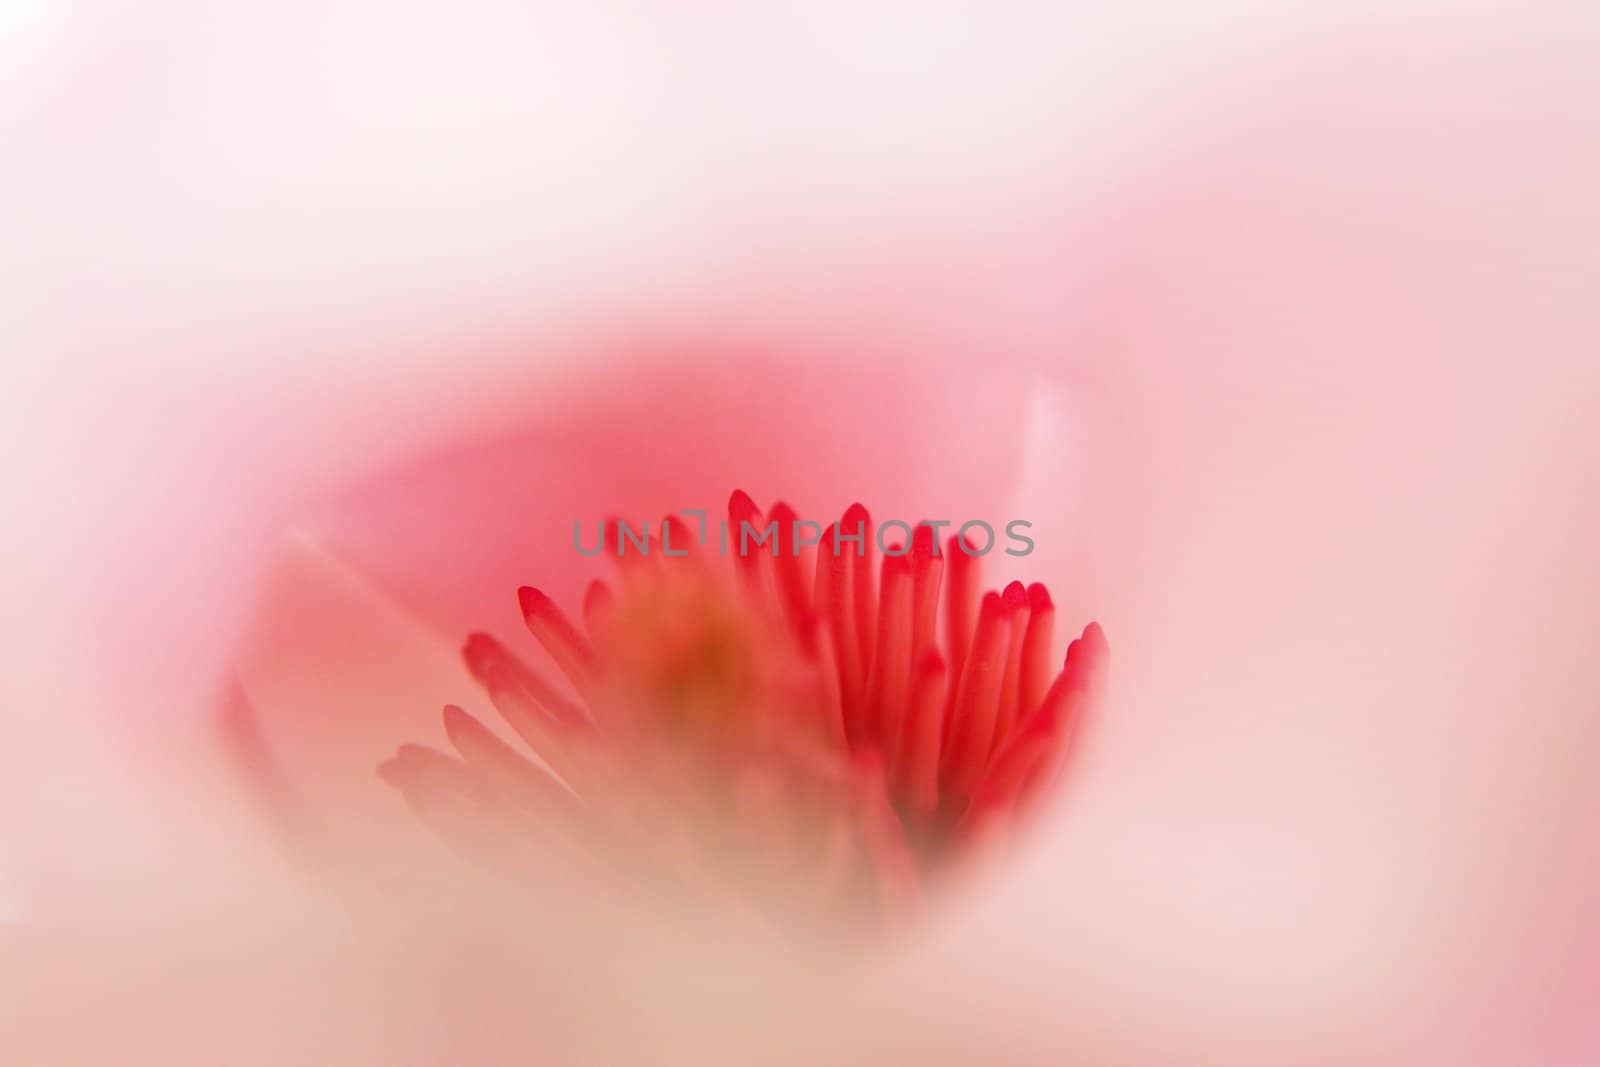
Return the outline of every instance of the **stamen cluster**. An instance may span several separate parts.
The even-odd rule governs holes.
[[[709,552],[616,555],[617,578],[590,582],[576,624],[538,588],[519,589],[522,617],[560,676],[555,682],[487,634],[471,634],[463,649],[465,664],[505,723],[533,750],[525,755],[456,705],[444,708],[444,728],[455,754],[408,744],[379,769],[423,820],[460,849],[503,863],[536,836],[578,857],[649,874],[698,896],[833,915],[895,915],[953,862],[1008,830],[1055,780],[1101,680],[1108,647],[1097,624],[1089,624],[1058,661],[1054,649],[1055,606],[1042,584],[978,593],[978,560],[954,536],[941,546],[931,526],[917,526],[908,545],[877,553],[871,516],[856,503],[819,543],[794,552],[743,551],[727,561]],[[772,526],[785,547],[799,542],[795,510],[780,502],[764,514],[742,490],[729,503],[729,525]],[[662,540],[693,546],[692,532],[675,515],[662,522]]]

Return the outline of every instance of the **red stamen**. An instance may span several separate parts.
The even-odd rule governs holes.
[[[893,767],[895,792],[912,810],[930,816],[938,807],[939,765],[946,683],[945,665],[937,650],[929,650],[919,662],[906,717],[901,729],[899,745]]]
[[[939,597],[944,568],[944,558],[937,554],[935,532],[933,526],[919,525],[913,535],[911,554],[913,578],[913,625],[912,646],[914,655],[920,658],[929,650],[937,647],[937,628]]]
[[[771,510],[771,518],[776,524],[780,548],[775,564],[777,584],[788,619],[796,626],[812,609],[812,589],[806,578],[805,560],[797,548],[796,514],[787,503],[777,502]]]
[[[1006,588],[1002,597],[1009,620],[1009,640],[993,738],[990,749],[991,753],[999,747],[1010,733],[1018,717],[1018,692],[1025,633],[1029,618],[1029,596],[1021,583],[1013,581]]]
[[[1089,623],[1081,637],[1070,644],[1062,674],[1066,685],[1064,701],[1057,715],[1062,720],[1057,743],[1046,760],[1024,786],[1024,797],[1052,784],[1060,775],[1097,701],[1102,672],[1108,649],[1102,630],[1097,623]]]
[[[495,709],[539,758],[576,791],[583,793],[587,790],[589,773],[581,752],[587,737],[592,736],[587,730],[575,730],[536,702],[505,665],[498,662],[490,665],[479,679]]]
[[[603,646],[607,623],[615,605],[615,597],[608,585],[602,580],[596,579],[591,581],[586,590],[583,603],[583,619],[591,641],[596,646]]]
[[[1017,716],[1019,723],[1031,715],[1039,705],[1050,682],[1050,669],[1055,611],[1053,603],[1045,586],[1036,582],[1028,588],[1029,606],[1028,624],[1023,646],[1018,686]]]
[[[980,793],[989,803],[1011,803],[1028,781],[1044,764],[1062,739],[1064,720],[1062,712],[1068,703],[1071,684],[1067,671],[1062,670],[1038,709],[997,752],[975,793],[974,805]]]
[[[592,720],[584,710],[560,694],[535,671],[514,655],[494,638],[486,634],[476,633],[469,636],[462,649],[463,659],[470,674],[484,689],[490,689],[490,673],[497,669],[504,673],[502,688],[520,688],[542,715],[569,729],[584,729],[592,726]]]
[[[687,561],[697,561],[700,554],[694,531],[678,515],[667,515],[662,521],[661,543],[659,547],[659,553],[664,561],[682,560]]]
[[[615,563],[625,583],[630,581],[640,573],[649,569],[659,552],[659,546],[651,543],[655,538],[655,532],[646,524],[634,525],[617,516],[609,516],[604,521],[603,529],[611,536],[602,536],[607,556]]]
[[[863,678],[871,670],[876,632],[876,581],[874,561],[875,528],[867,509],[857,502],[845,511],[841,524],[843,534],[860,537],[860,542],[851,546],[854,550],[848,554],[852,576],[852,603],[856,615],[855,624],[857,638],[860,648],[860,667]]]
[[[573,795],[547,773],[503,742],[477,720],[457,706],[445,705],[442,718],[446,734],[452,745],[468,766],[484,772],[484,777],[495,785],[500,793],[540,813],[565,813],[573,810]]]
[[[379,766],[380,777],[401,789],[432,793],[452,793],[465,797],[475,798],[481,794],[481,786],[475,777],[468,773],[465,762],[425,746],[414,744],[400,745],[395,756]]]
[[[962,670],[952,720],[947,726],[945,751],[941,771],[941,798],[947,802],[965,801],[981,775],[990,750],[1005,667],[1005,653],[1009,638],[1009,615],[999,594],[991,592],[984,596],[971,650]]]
[[[765,528],[760,510],[744,490],[735,490],[730,498],[728,508],[729,520],[728,535],[730,552],[736,560],[736,569],[747,589],[759,598],[764,596],[761,553],[770,550],[765,544],[755,543]],[[745,523],[749,524],[751,533],[748,537],[744,530]]]
[[[747,493],[733,492],[719,554],[733,554],[730,576],[677,514],[663,518],[655,547],[611,544],[623,583],[590,582],[583,597],[580,630],[543,592],[524,586],[518,596],[526,625],[579,695],[575,701],[487,634],[470,635],[462,658],[506,723],[532,750],[531,758],[453,704],[443,710],[444,731],[461,759],[408,745],[378,770],[430,826],[498,862],[516,858],[532,833],[624,871],[650,870],[754,917],[749,891],[782,884],[808,905],[824,910],[869,883],[887,918],[921,898],[921,870],[1007,837],[1022,810],[1057,776],[1096,697],[1106,650],[1104,635],[1091,623],[1052,675],[1053,602],[1042,584],[978,595],[976,546],[957,535],[942,555],[934,527],[918,525],[907,550],[887,549],[877,574],[874,525],[865,507],[853,503],[804,561],[795,553],[800,522],[790,505],[776,502],[765,517]]]
[[[911,564],[907,556],[885,554],[877,637],[861,735],[877,743],[886,755],[895,751],[908,696],[912,649],[912,587]]]
[[[945,557],[946,589],[946,638],[949,649],[950,677],[960,679],[972,639],[977,598],[977,558],[960,547],[964,540],[958,536],[949,538]],[[968,539],[965,544],[975,549]]]
[[[593,679],[595,656],[589,643],[554,602],[537,588],[523,586],[518,591],[519,601],[527,626],[580,694],[587,694]]]
[[[858,615],[852,605],[854,590],[851,558],[842,553],[830,530],[818,555],[815,598],[818,610],[828,625],[839,670],[841,702],[847,727],[853,727],[863,698],[864,676],[860,642],[856,631]]]
[[[1067,755],[1091,701],[1093,681],[1104,646],[1103,636],[1093,623],[1081,638],[1071,642],[1062,668],[1037,709],[1006,744],[996,754],[978,790],[995,803],[1015,805],[1023,796],[1054,776]]]
[[[831,630],[822,618],[812,613],[802,621],[801,630],[805,650],[816,665],[817,673],[819,711],[825,734],[841,750],[848,749],[848,743],[840,687],[840,675]]]

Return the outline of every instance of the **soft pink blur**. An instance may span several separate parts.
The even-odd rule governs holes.
[[[1013,1062],[1566,1064],[1595,1055],[1600,947],[1600,718],[1593,650],[1600,596],[1595,282],[1600,279],[1600,86],[1588,69],[1597,36],[1585,17],[1412,12],[1311,38],[1328,17],[1223,30],[1173,7],[1084,27],[1037,10],[1006,28],[939,6],[917,34],[828,14],[811,23],[763,12],[712,27],[712,11],[531,19],[490,4],[452,21],[396,14],[389,45],[361,48],[373,11],[244,5],[235,20],[176,7],[138,31],[111,14],[60,23],[30,62],[33,108],[7,103],[25,237],[2,262],[17,301],[10,409],[6,694],[17,741],[0,761],[0,882],[24,914],[108,915],[131,932],[113,949],[62,936],[37,941],[99,973],[107,1045],[135,1014],[167,1019],[197,1056],[260,1018],[192,1001],[216,967],[206,944],[236,945],[234,984],[277,992],[286,1018],[318,1018],[351,1063],[390,1052],[380,1021],[438,996],[427,969],[450,968],[449,1002],[487,1047],[516,1047],[514,1004],[491,923],[352,936],[297,894],[234,791],[204,718],[229,654],[272,633],[276,592],[316,597],[333,635],[292,629],[268,658],[303,694],[248,674],[270,735],[311,695],[402,741],[455,693],[451,645],[465,626],[511,626],[511,592],[550,535],[564,553],[573,509],[610,495],[646,515],[737,484],[828,510],[857,495],[889,511],[1000,509],[1038,523],[1038,556],[1073,611],[1103,618],[1115,645],[1115,691],[1061,810],[1011,868],[835,995],[757,986],[758,1021],[727,1039],[843,1061],[999,1057]],[[649,990],[657,966],[712,979],[714,967],[669,938],[632,951],[618,934],[609,973]],[[679,439],[678,462],[638,468],[607,430],[647,423]],[[48,1049],[72,983],[49,973],[26,992]],[[733,448],[750,426],[776,422],[819,452]],[[625,1010],[599,978],[562,995],[575,1013]],[[522,526],[512,488],[527,477],[560,502]],[[702,1034],[692,993],[682,1018],[640,1020],[639,1034]],[[299,992],[325,962],[347,979],[324,991],[344,1015]],[[165,919],[201,911],[187,937]],[[170,983],[132,992],[155,965]]]

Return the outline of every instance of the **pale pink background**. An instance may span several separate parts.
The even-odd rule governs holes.
[[[596,6],[303,4],[56,5],[0,24],[5,489],[4,696],[11,742],[0,757],[0,882],[20,915],[187,911],[202,884],[273,906],[277,868],[228,797],[202,713],[291,532],[342,507],[343,488],[422,454],[558,420],[597,371],[580,358],[613,334],[728,332],[824,349],[923,355],[931,408],[999,458],[1010,499],[1055,523],[1040,546],[1113,635],[1117,688],[1065,805],[1015,865],[835,999],[797,1005],[832,1025],[773,1023],[796,1054],[1037,1058],[1039,1062],[1581,1064],[1596,1054],[1600,817],[1596,665],[1600,337],[1600,108],[1594,21],[1579,5],[1413,5],[1385,10],[1150,3],[1092,16],[1049,5]],[[387,968],[349,959],[313,924],[287,940],[270,910],[244,931],[219,907],[242,955],[294,990],[331,957],[358,991],[337,1049],[355,1063],[392,1048],[369,1003],[425,996]],[[196,1006],[207,953],[171,932],[83,953],[107,989],[168,954],[173,985],[110,1000],[106,1042],[134,1013],[197,1034],[239,1022]],[[461,1010],[498,1001],[467,972]],[[959,420],[969,399],[1018,419]],[[41,1007],[37,1048],[65,1038]],[[821,434],[828,416],[816,400],[799,417]],[[286,1017],[316,1001],[285,993]]]

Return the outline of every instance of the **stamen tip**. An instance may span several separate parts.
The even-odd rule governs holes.
[[[525,616],[537,614],[546,608],[549,602],[548,597],[538,589],[528,586],[523,586],[518,589],[518,599],[520,608]]]
[[[959,534],[949,537],[946,555],[954,559],[970,560],[977,556],[977,547],[970,538]]]
[[[1084,628],[1082,640],[1091,650],[1098,654],[1108,651],[1109,647],[1102,628],[1098,622],[1091,622]]]
[[[584,609],[586,613],[591,612],[597,607],[602,607],[607,605],[611,602],[613,595],[609,586],[602,579],[593,579],[586,588],[584,598]]]
[[[497,644],[490,635],[480,632],[469,633],[459,652],[470,675],[481,678],[495,655]]]

